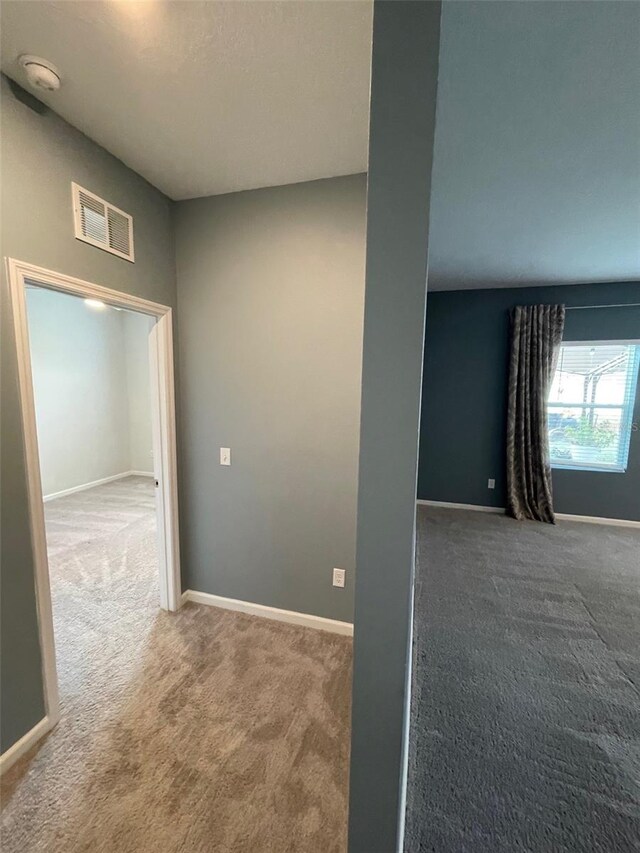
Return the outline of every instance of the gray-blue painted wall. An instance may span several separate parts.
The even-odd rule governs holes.
[[[640,303],[640,282],[523,288],[429,292],[428,300],[421,431],[418,498],[499,507],[505,506],[505,465],[504,454],[509,336],[509,309],[518,304],[561,303],[570,306]],[[640,429],[632,433],[627,473],[553,470],[553,485],[556,512],[640,520]],[[564,340],[640,339],[640,307],[567,311]],[[635,422],[640,422],[640,392],[636,395]],[[487,489],[487,478],[496,478],[496,490]]]
[[[356,175],[178,202],[175,207],[180,373],[181,550],[184,588],[345,621],[353,622],[365,250],[366,176]],[[330,585],[333,566],[347,570],[344,590]],[[220,467],[217,456],[219,446],[231,447],[232,467]]]
[[[376,2],[374,7],[365,294],[358,498],[349,827],[348,853],[391,853],[402,850],[411,669],[411,641],[415,552],[415,502],[428,257],[432,154],[435,128],[439,46],[440,3]]]
[[[176,308],[176,293],[171,202],[150,184],[48,109],[29,108],[34,99],[17,100],[4,76],[0,83],[2,118],[1,155],[2,165],[1,220],[0,236],[1,254],[154,301]],[[25,465],[18,391],[16,354],[7,281],[0,271],[1,367],[1,423],[2,441],[0,457],[2,488],[1,515],[2,539],[0,554],[2,668],[0,674],[2,701],[2,749],[7,749],[43,718],[45,710],[43,692]],[[131,264],[74,238],[72,223],[71,184],[73,180],[134,215],[136,262]]]

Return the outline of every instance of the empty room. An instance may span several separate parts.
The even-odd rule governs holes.
[[[1,0],[2,481],[1,746],[2,849],[8,853],[582,853],[632,853],[639,840],[640,466],[640,103],[640,2],[423,0]]]
[[[434,159],[418,495],[412,755],[410,761],[407,849],[413,851],[635,851],[640,835],[638,804],[640,629],[640,302],[638,56],[639,4],[446,3],[442,16],[438,114]]]
[[[151,627],[160,607],[160,550],[153,457],[152,405],[150,366],[150,333],[154,322],[151,317],[29,283],[26,289],[27,323],[45,523],[45,533],[53,616],[53,640],[56,651],[56,678],[61,715],[76,720],[65,748],[73,751],[79,745],[73,736],[96,724],[95,714],[123,673],[135,663],[141,640]]]

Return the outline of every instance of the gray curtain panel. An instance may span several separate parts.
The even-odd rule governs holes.
[[[507,437],[507,513],[517,519],[531,519],[555,524],[553,506],[547,423],[547,403],[563,333],[565,313],[564,305],[516,306],[511,313],[511,345],[508,396]]]

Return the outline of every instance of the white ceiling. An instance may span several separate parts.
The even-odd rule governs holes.
[[[436,140],[432,184],[429,285],[431,289],[485,288],[585,282],[640,281],[640,66],[637,47],[640,34],[640,2],[483,2],[458,0],[443,3]],[[366,171],[372,12],[371,0],[307,0],[254,2],[98,0],[2,0],[2,71],[24,83],[15,61],[21,52],[40,54],[57,64],[65,77],[62,90],[45,100],[60,114],[171,197],[181,199]]]
[[[62,116],[172,198],[183,199],[366,171],[372,15],[372,3],[364,0],[354,2],[303,0],[296,2],[180,2],[124,0],[73,2],[2,0],[2,71],[22,84],[26,84],[16,61],[21,53],[37,54],[53,62],[64,76],[61,91],[41,98]]]
[[[443,4],[435,149],[432,181],[429,280],[430,289],[506,287],[535,285],[640,281],[640,2],[485,2],[457,0]]]

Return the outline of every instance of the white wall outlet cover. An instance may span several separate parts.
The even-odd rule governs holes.
[[[495,479],[491,478],[489,478],[488,481],[488,489],[494,489],[495,487]]]
[[[220,465],[225,466],[231,466],[231,452],[230,448],[220,447]]]
[[[339,568],[333,568],[333,586],[341,588],[345,588],[345,582],[346,570]]]

